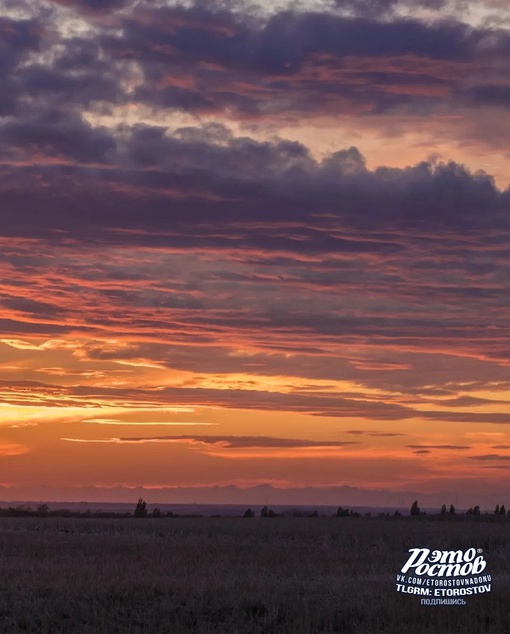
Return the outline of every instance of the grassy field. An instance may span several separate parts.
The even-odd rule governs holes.
[[[138,633],[299,633],[317,632],[431,634],[510,634],[510,522],[450,522],[352,518],[112,519],[0,518],[0,633],[32,632],[54,634],[61,632]],[[420,606],[420,597],[396,593],[396,575],[406,560],[409,548],[426,546],[439,549],[482,548],[492,580],[492,593],[467,598],[467,606]]]

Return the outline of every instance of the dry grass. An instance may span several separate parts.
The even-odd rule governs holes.
[[[148,633],[164,632],[302,634],[314,632],[434,634],[510,634],[509,592],[510,588],[510,523],[442,522],[353,518],[281,519],[130,519],[126,520],[2,518],[0,524],[0,633],[32,632],[54,634],[61,632]],[[397,594],[394,577],[407,558],[407,549],[421,545],[441,549],[483,547],[494,589],[490,594],[469,597],[467,606],[421,606],[419,597]]]

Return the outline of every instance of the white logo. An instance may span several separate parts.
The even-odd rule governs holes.
[[[483,555],[476,556],[477,552],[475,548],[471,548],[465,551],[443,551],[435,550],[431,552],[428,548],[416,548],[408,550],[411,554],[408,560],[402,568],[400,573],[405,573],[412,568],[415,575],[441,576],[464,576],[472,574],[479,574],[485,569],[486,565]]]
[[[460,597],[491,592],[491,575],[483,574],[487,565],[481,549],[470,548],[464,551],[460,550],[443,551],[426,548],[413,548],[408,550],[410,554],[397,577],[396,589],[399,592],[424,596],[421,600],[422,605],[465,605],[466,601]]]

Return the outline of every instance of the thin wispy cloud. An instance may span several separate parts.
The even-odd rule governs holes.
[[[447,444],[439,445],[419,445],[407,445],[407,447],[420,450],[423,449],[434,449],[457,450],[466,450],[472,447],[468,445],[445,445]]]
[[[87,419],[82,422],[90,424],[108,425],[131,426],[206,426],[217,425],[218,423],[192,421],[173,421],[169,422],[155,421],[128,421],[109,419]]]
[[[249,437],[237,436],[204,436],[180,435],[178,436],[134,437],[127,437],[99,439],[61,438],[61,440],[69,442],[110,442],[119,444],[128,443],[171,442],[184,442],[192,444],[211,445],[216,445],[226,448],[238,448],[261,447],[281,448],[316,447],[342,447],[348,445],[355,445],[359,443],[352,441],[346,441],[342,442],[332,441],[318,441],[299,439],[267,437],[259,436]]]

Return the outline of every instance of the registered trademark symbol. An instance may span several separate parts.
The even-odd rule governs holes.
[[[479,554],[483,552],[483,549],[479,548],[478,547],[477,552]]]

